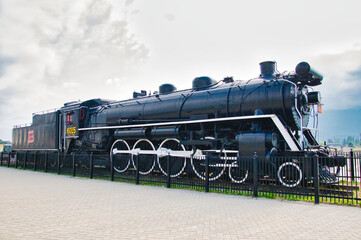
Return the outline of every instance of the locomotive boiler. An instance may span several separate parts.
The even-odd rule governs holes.
[[[34,114],[32,126],[15,127],[13,131],[13,151],[61,151],[68,154],[92,153],[97,154],[108,153],[115,171],[122,172],[135,165],[135,157],[139,162],[138,166],[140,174],[148,174],[156,169],[175,178],[186,171],[192,171],[199,177],[205,180],[204,162],[207,157],[210,159],[211,181],[217,179],[228,169],[230,180],[236,183],[241,183],[247,180],[249,169],[240,170],[242,158],[256,154],[270,164],[275,156],[288,158],[306,156],[317,156],[327,158],[326,165],[343,166],[344,160],[329,156],[327,149],[319,145],[311,130],[307,126],[314,107],[321,104],[320,93],[311,89],[321,84],[323,77],[304,62],[299,63],[294,72],[279,73],[276,68],[276,63],[272,61],[260,63],[260,75],[256,78],[244,81],[234,80],[231,76],[217,82],[208,77],[194,78],[191,89],[177,91],[173,84],[164,84],[159,87],[159,91],[149,95],[144,91],[139,93],[134,92],[132,99],[117,101],[98,99],[66,103],[62,108],[52,112]],[[310,176],[310,167],[304,167],[302,171],[298,163],[288,161],[273,165],[275,176],[284,186],[291,187],[298,185],[302,178]],[[287,181],[280,173],[282,168],[291,167],[300,172],[299,179]],[[165,172],[167,156],[174,161],[169,173]]]

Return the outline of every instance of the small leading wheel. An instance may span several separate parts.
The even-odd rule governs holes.
[[[110,151],[110,161],[113,162],[113,166],[114,170],[120,173],[121,173],[125,172],[128,168],[130,164],[130,153],[126,153],[130,151],[130,148],[127,142],[123,140],[116,140],[113,144]],[[117,153],[117,151],[125,151],[123,152]]]
[[[229,167],[229,176],[232,181],[232,182],[237,183],[243,183],[248,177],[248,170],[241,166],[240,167],[237,161],[234,161]]]
[[[50,158],[52,159],[48,160],[49,165],[52,167],[58,166],[57,165],[57,159],[55,158]]]
[[[224,173],[226,166],[227,157],[226,153],[220,153],[209,151],[213,156],[212,157],[209,161],[209,181],[213,181],[217,179]],[[205,180],[206,172],[206,158],[205,156],[203,157],[192,157],[191,159],[191,163],[193,170],[197,176],[203,180]]]
[[[181,174],[182,174],[186,166],[186,157],[184,157],[170,156],[171,166],[170,173],[170,177],[177,177]],[[167,150],[180,151],[185,151],[185,147],[182,145],[178,139],[166,139],[160,144],[159,149],[163,148]],[[163,156],[165,157],[157,157],[158,164],[161,171],[164,175],[168,176],[167,169],[167,156]]]
[[[62,155],[58,156],[60,155],[58,154],[54,155],[49,155],[48,162],[48,164],[52,167],[57,167],[58,165],[58,157],[60,157],[60,167],[63,167],[63,158],[62,160],[63,156]]]
[[[298,186],[301,182],[302,178],[303,177],[301,168],[295,163],[293,162],[286,162],[282,164],[281,164],[279,168],[278,167],[277,176],[279,181],[283,186],[290,187],[294,187]]]
[[[137,155],[131,155],[132,163],[135,169],[137,169],[136,163],[136,159],[134,158],[138,157],[139,167],[139,173],[142,175],[146,175],[150,173],[154,168],[157,155],[154,153],[150,154],[147,150],[151,152],[154,151],[155,153],[155,150],[154,146],[150,140],[146,139],[140,139],[133,145],[133,150],[139,150],[139,154]],[[144,151],[143,153],[141,152]]]
[[[78,155],[77,160],[77,166],[79,166],[81,168],[90,169],[89,158],[89,154],[81,154],[83,155]]]

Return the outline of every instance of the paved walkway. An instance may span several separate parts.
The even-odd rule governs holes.
[[[339,206],[323,204],[317,205],[311,203],[262,199],[256,199],[249,197],[235,196],[176,189],[168,189],[159,187],[145,186],[98,180],[92,180],[0,167],[0,239],[160,239],[361,239],[361,209],[357,207]]]

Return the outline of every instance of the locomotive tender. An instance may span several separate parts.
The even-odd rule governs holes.
[[[134,160],[138,157],[140,174],[149,174],[154,168],[166,175],[166,160],[169,156],[174,162],[170,171],[171,177],[176,177],[185,172],[192,171],[200,178],[205,179],[204,163],[207,156],[210,160],[211,181],[221,176],[227,168],[231,182],[242,183],[248,178],[250,168],[242,164],[242,157],[251,156],[255,153],[271,165],[275,172],[271,175],[286,187],[298,186],[302,179],[312,176],[309,166],[302,166],[291,157],[317,156],[326,158],[326,166],[341,166],[345,164],[343,160],[329,156],[326,148],[320,146],[307,126],[314,106],[321,105],[320,93],[312,90],[312,87],[321,85],[323,77],[304,62],[299,63],[294,72],[277,73],[276,62],[269,61],[260,63],[261,74],[256,78],[245,81],[235,81],[231,76],[217,82],[208,77],[195,78],[191,89],[179,91],[171,84],[160,85],[159,91],[147,96],[145,91],[133,94],[133,99],[118,101],[99,99],[66,103],[58,110],[33,115],[33,123],[29,126],[13,128],[13,148],[15,152],[28,151],[59,151],[69,154],[91,153],[98,154],[109,154],[115,170],[122,173],[132,166],[136,167]],[[297,179],[288,180],[282,174],[286,168],[298,172]],[[275,157],[284,157],[289,160],[275,164],[271,159]]]

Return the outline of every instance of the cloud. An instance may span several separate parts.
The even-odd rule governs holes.
[[[322,86],[320,87],[324,104],[326,109],[330,109],[337,110],[361,107],[361,98],[359,97],[361,94],[361,48],[356,46],[353,48],[340,53],[330,54],[325,54],[312,58],[312,61],[317,68],[324,74],[324,78]]]
[[[5,73],[6,67],[9,65],[13,64],[15,61],[15,59],[6,57],[0,55],[0,77],[2,77]]]
[[[360,80],[361,78],[361,67],[360,65],[359,69],[358,69],[354,71],[349,72],[349,74],[350,76]]]
[[[50,108],[59,107],[65,102],[79,98],[83,100],[99,97],[119,99],[119,94],[128,89],[124,88],[117,89],[106,84],[106,79],[119,79],[119,82],[125,81],[138,71],[148,58],[148,49],[129,31],[128,24],[124,13],[115,10],[110,0],[88,0],[75,2],[69,1],[39,1],[35,4],[25,1],[7,1],[3,3],[3,13],[0,19],[1,30],[0,47],[2,51],[0,58],[1,104],[12,104],[13,110],[4,118],[0,119],[0,124],[8,123],[14,116],[25,115],[28,120],[32,112]],[[17,124],[27,120],[22,118],[11,124]],[[133,1],[126,1],[129,6]]]
[[[89,5],[88,10],[89,10],[85,15],[86,22],[89,28],[90,27],[104,23],[108,18],[109,20],[110,14],[112,9],[110,5],[103,4],[101,1],[94,1]]]
[[[126,0],[126,1],[125,5],[127,6],[131,6],[129,5],[133,4],[134,0]]]
[[[15,85],[20,85],[25,88],[38,87],[47,87],[54,88],[64,86],[64,82],[70,82],[89,85],[98,84],[110,77],[116,77],[126,75],[135,71],[139,65],[147,60],[148,49],[128,32],[126,20],[112,20],[110,16],[112,12],[112,6],[106,1],[93,1],[84,1],[72,10],[72,4],[65,1],[58,5],[45,1],[35,7],[24,4],[28,11],[25,16],[11,12],[9,17],[5,23],[9,25],[7,29],[12,29],[22,36],[14,36],[11,31],[4,31],[7,39],[0,41],[4,49],[8,48],[7,54],[15,57],[18,61],[8,74],[3,77],[4,81],[11,78]],[[11,6],[16,7],[23,8],[20,6]]]
[[[12,87],[6,87],[2,89],[0,89],[0,116],[4,117],[5,114],[6,116],[6,111],[10,109],[11,109],[10,106],[13,96],[16,95],[16,88]]]
[[[165,17],[167,20],[171,22],[175,20],[175,16],[172,14],[166,14]]]

